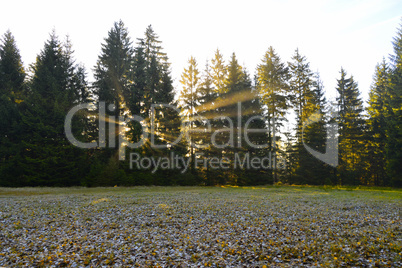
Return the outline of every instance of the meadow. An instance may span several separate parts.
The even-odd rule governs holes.
[[[336,267],[342,266],[375,267],[402,267],[402,189],[359,187],[268,186],[261,187],[121,187],[99,188],[0,188],[0,266],[15,267],[216,267]]]

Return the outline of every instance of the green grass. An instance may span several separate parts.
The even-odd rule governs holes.
[[[312,192],[329,192],[336,195],[337,192],[342,191],[350,191],[359,193],[370,192],[380,193],[386,197],[394,198],[402,198],[402,188],[381,187],[359,186],[320,186],[298,185],[293,185],[289,186],[285,185],[279,186],[250,186],[246,187],[230,186],[197,187],[185,186],[170,186],[166,187],[162,186],[149,186],[127,187],[97,187],[93,188],[81,187],[32,187],[14,188],[0,187],[0,196],[9,195],[21,196],[53,194],[74,194],[97,193],[105,193],[110,192],[114,193],[147,192],[165,192],[186,191],[199,190],[208,192],[209,191],[219,191],[223,189],[236,191],[237,190],[244,191],[253,190],[275,192],[302,191],[307,193]]]
[[[179,187],[156,187],[54,188],[43,187],[23,188],[0,188],[0,266],[35,266],[40,267],[79,266],[156,267],[178,266],[189,267],[208,266],[223,267],[244,266],[275,267],[314,266],[328,267],[349,266],[383,266],[400,267],[402,250],[402,189],[359,187],[268,186],[254,187]]]

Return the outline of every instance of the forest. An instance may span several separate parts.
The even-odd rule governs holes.
[[[150,25],[146,28],[144,36],[135,40],[130,39],[128,29],[121,20],[112,26],[104,40],[97,62],[92,68],[94,82],[88,82],[88,72],[84,66],[77,64],[71,39],[61,40],[53,30],[34,63],[25,68],[13,34],[9,31],[3,34],[0,44],[0,186],[10,187],[33,186],[88,186],[175,185],[232,185],[236,186],[273,184],[320,185],[357,185],[402,187],[402,23],[392,41],[394,51],[375,66],[367,106],[363,102],[358,85],[352,74],[341,68],[337,77],[336,102],[331,103],[327,100],[319,73],[311,71],[308,59],[296,48],[290,62],[284,62],[270,44],[252,74],[239,63],[235,53],[226,57],[217,49],[209,62],[200,64],[190,54],[187,67],[179,78],[180,87],[174,86],[169,59],[157,34]],[[71,122],[71,132],[78,143],[91,144],[90,148],[79,148],[66,137],[66,118],[70,110],[80,104],[91,104],[75,113]],[[337,163],[333,166],[316,158],[308,151],[307,147],[323,154],[328,150],[337,151]],[[170,166],[174,159],[182,159],[190,164],[185,172],[172,166],[158,167],[155,159],[165,159]],[[269,167],[252,163],[250,169],[236,164],[236,160],[243,162],[267,159]],[[148,159],[147,169],[131,162],[134,158]],[[336,124],[338,132],[328,138],[329,129]],[[121,146],[129,143],[141,146]],[[329,144],[331,138],[338,142]]]

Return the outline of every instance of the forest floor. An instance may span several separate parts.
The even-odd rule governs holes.
[[[337,267],[341,266],[376,267],[402,267],[402,189],[380,188],[285,186],[268,186],[264,187],[124,187],[102,188],[0,188],[0,266],[13,267],[29,266],[42,267],[134,267],[243,267]]]

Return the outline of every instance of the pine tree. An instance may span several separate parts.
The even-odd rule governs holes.
[[[292,62],[289,63],[290,77],[290,92],[291,96],[290,100],[296,112],[298,128],[301,128],[302,122],[304,122],[313,111],[315,108],[308,104],[312,103],[314,96],[312,88],[314,81],[313,74],[307,61],[305,56],[300,55],[297,48],[294,55],[292,58]],[[297,136],[299,141],[301,141],[301,135],[300,132]]]
[[[24,94],[25,78],[26,74],[22,62],[14,37],[9,30],[4,35],[0,47],[0,185],[7,186],[19,186],[22,184],[19,180],[21,175],[21,169],[19,165],[19,153],[21,149],[21,119],[20,112],[22,103],[25,98]]]
[[[93,83],[94,93],[98,109],[98,115],[104,110],[106,118],[98,118],[98,123],[99,133],[106,133],[99,137],[99,146],[103,148],[99,157],[105,166],[104,171],[98,178],[98,183],[103,185],[118,184],[123,182],[125,176],[120,169],[121,165],[119,158],[126,155],[125,148],[118,148],[120,135],[128,136],[132,139],[138,138],[139,125],[135,125],[138,129],[132,129],[133,125],[131,122],[127,125],[130,127],[129,133],[120,133],[120,126],[118,122],[119,118],[124,118],[135,113],[139,110],[137,96],[134,91],[133,86],[133,61],[134,51],[128,31],[121,19],[119,22],[115,22],[103,44],[94,71],[95,82]]]
[[[215,89],[216,90],[218,94],[222,94],[226,92],[225,83],[227,76],[228,72],[227,67],[223,58],[223,56],[220,52],[218,48],[215,53],[214,57],[211,61],[212,64],[211,69],[211,74]]]
[[[303,138],[304,144],[321,153],[325,153],[327,139],[326,141],[327,132],[326,132],[328,119],[326,116],[326,100],[324,96],[323,85],[319,73],[316,73],[314,78],[312,90],[312,98],[307,105],[310,110],[308,114],[310,116],[306,121],[311,120],[312,122],[303,126]],[[309,154],[307,155],[303,148],[301,162],[300,162],[302,171],[304,178],[304,182],[311,184],[331,184],[331,173],[330,175],[331,168],[323,162],[319,161]]]
[[[290,101],[296,113],[296,126],[295,135],[296,141],[292,150],[294,155],[292,156],[293,164],[292,162],[294,177],[292,174],[293,183],[307,183],[308,176],[305,172],[313,159],[303,146],[303,140],[307,137],[303,133],[303,125],[309,117],[314,113],[316,108],[314,98],[315,98],[313,89],[314,83],[314,76],[306,59],[306,57],[301,55],[297,48],[292,58],[292,62],[288,62],[290,77],[289,83],[290,89]]]
[[[0,46],[0,72],[1,76],[0,81],[0,85],[1,93],[9,96],[13,102],[18,103],[22,101],[22,95],[24,92],[24,82],[26,74],[24,69],[19,50],[17,48],[15,39],[11,32],[7,31],[4,35],[2,42]]]
[[[223,131],[218,134],[219,140],[218,144],[223,146],[221,149],[221,156],[225,156],[230,159],[234,159],[234,155],[239,152],[239,140],[241,128],[237,125],[236,125],[238,113],[238,105],[251,96],[246,96],[246,87],[251,88],[251,83],[243,68],[238,62],[235,53],[233,53],[227,67],[227,77],[223,87],[225,90],[220,95],[220,106],[218,110],[221,115],[226,117],[218,121],[219,122],[220,129],[226,129],[229,131]],[[230,183],[237,183],[234,181],[227,181]]]
[[[188,144],[190,152],[191,164],[191,169],[194,174],[195,150],[195,139],[194,130],[196,122],[195,121],[197,102],[199,91],[199,83],[200,79],[196,60],[191,56],[188,63],[188,68],[184,69],[180,81],[183,87],[180,95],[179,100],[183,110],[184,121],[186,122],[187,128],[185,131],[186,137],[188,137]]]
[[[161,84],[160,82],[159,90],[156,101],[156,104],[170,105],[175,108],[161,107],[161,111],[157,115],[155,119],[159,122],[158,131],[160,133],[160,137],[169,148],[180,151],[180,149],[174,147],[178,146],[172,146],[173,142],[180,136],[180,117],[179,113],[178,104],[174,99],[174,93],[173,80],[171,74],[170,66],[167,62],[163,62],[162,67]]]
[[[182,154],[183,152],[182,144],[175,143],[180,136],[180,127],[181,123],[179,113],[174,98],[174,92],[173,83],[170,66],[167,55],[163,50],[159,38],[150,24],[146,30],[143,38],[139,38],[135,52],[133,66],[133,74],[132,99],[133,105],[137,110],[131,109],[132,114],[140,115],[144,120],[142,123],[148,133],[148,137],[144,144],[139,150],[141,154],[156,157],[169,156],[171,152]],[[153,177],[154,181],[148,181],[148,183],[159,184],[167,184],[173,175],[173,173],[167,170],[157,173]],[[130,132],[131,139],[138,141],[142,133],[134,129],[140,129],[137,121],[132,124],[138,127],[133,127]]]
[[[146,63],[144,51],[144,47],[136,47],[135,50],[130,77],[132,82],[129,91],[127,99],[127,103],[128,113],[130,117],[138,116],[145,117],[143,116],[149,112],[145,110],[144,103],[144,96],[146,89],[147,82],[146,71]],[[135,121],[129,121],[128,124],[129,131],[126,134],[127,138],[130,142],[135,143],[139,142],[143,133],[141,122]]]
[[[130,84],[129,80],[130,76],[129,75],[132,65],[133,50],[131,41],[128,35],[128,31],[123,22],[119,21],[114,23],[114,25],[110,30],[107,37],[102,45],[101,54],[99,55],[97,63],[95,67],[95,76],[96,80],[94,85],[97,90],[96,92],[99,97],[99,100],[109,101],[113,104],[117,103],[118,106],[122,106],[126,96],[129,95],[130,90],[129,89]],[[101,86],[102,81],[107,86],[107,90],[102,87]],[[107,97],[109,94],[114,97],[109,99]],[[116,109],[117,112],[120,109]]]
[[[289,107],[288,98],[288,92],[289,88],[288,83],[289,76],[288,69],[276,53],[272,46],[269,47],[257,69],[257,89],[262,102],[266,107],[266,119],[268,123],[268,150],[275,155],[277,154],[277,146],[274,135],[274,133],[279,133],[280,128],[286,112]],[[273,166],[275,175],[276,175],[277,168]],[[274,178],[274,183],[278,179]]]
[[[144,38],[139,39],[137,50],[144,52],[145,64],[145,84],[143,98],[144,106],[143,113],[143,117],[149,120],[152,118],[154,123],[154,140],[156,145],[167,146],[171,148],[169,144],[173,143],[178,138],[180,118],[179,117],[178,112],[171,108],[163,107],[166,105],[175,105],[174,100],[174,94],[173,81],[171,75],[170,64],[167,55],[163,50],[158,36],[154,31],[150,24],[146,29]],[[150,126],[150,122],[148,120],[148,126]],[[150,113],[154,110],[154,114]]]
[[[247,94],[251,88],[251,81],[248,76],[244,69],[238,62],[235,53],[233,53],[227,67],[227,77],[225,81],[224,87],[226,92],[221,94],[221,100],[222,106],[220,110],[224,116],[231,119],[234,124],[237,121],[238,111],[238,104],[253,98]],[[236,134],[235,133],[233,141],[231,145],[232,147],[236,146],[239,142]],[[226,120],[222,120],[225,127],[231,127]],[[226,138],[223,140],[230,142],[229,136],[225,134]],[[240,131],[237,126],[233,125],[234,129],[235,127],[238,133]]]
[[[369,117],[367,121],[368,127],[366,136],[367,140],[366,144],[367,148],[366,161],[368,162],[367,179],[366,183],[377,185],[387,185],[389,184],[386,172],[386,142],[387,136],[386,132],[387,128],[387,122],[386,118],[388,112],[386,108],[386,103],[388,96],[389,76],[390,70],[384,59],[382,63],[377,65],[373,83],[369,95],[369,105],[367,109]]]
[[[146,86],[144,92],[144,103],[146,115],[148,116],[151,109],[152,104],[162,103],[166,103],[166,97],[170,98],[168,103],[174,100],[165,94],[169,92],[170,88],[167,89],[168,92],[160,92],[161,88],[164,86],[162,82],[164,74],[168,76],[169,74],[169,65],[167,55],[163,51],[161,44],[162,43],[159,39],[158,35],[154,31],[151,25],[149,25],[146,30],[144,34],[144,38],[138,39],[137,51],[140,51],[144,53],[145,62],[146,78]],[[170,83],[169,79],[168,79],[165,86],[170,87]]]
[[[53,32],[32,67],[33,76],[29,84],[30,93],[25,102],[26,105],[22,113],[24,133],[23,145],[24,147],[22,164],[24,171],[25,185],[36,185],[59,186],[78,185],[81,179],[86,173],[86,156],[84,151],[69,143],[65,137],[64,122],[68,111],[74,106],[82,101],[88,96],[84,71],[73,62],[71,45],[68,41],[64,46],[59,40],[55,33]],[[86,114],[78,114],[72,125],[72,131],[77,139],[84,141],[84,133],[85,127],[82,123]]]
[[[214,126],[213,119],[216,115],[215,105],[218,94],[214,86],[210,67],[208,61],[202,74],[200,79],[200,83],[198,101],[199,104],[196,108],[196,112],[199,117],[200,115],[199,125],[200,129],[204,130],[203,132],[197,133],[198,138],[202,147],[200,150],[203,158],[207,161],[214,156],[214,149],[211,143],[212,131]],[[200,171],[203,172],[205,180],[205,184],[210,186],[216,183],[215,179],[216,177],[214,170],[211,170],[210,166],[206,164],[206,167],[200,167]]]
[[[401,167],[402,159],[402,128],[400,127],[402,124],[402,23],[401,23],[396,36],[394,37],[393,42],[394,53],[391,57],[391,69],[389,89],[389,94],[386,102],[387,110],[387,142],[386,146],[387,164],[387,173],[389,176],[391,181],[391,185],[401,187],[402,185],[402,165]]]
[[[144,38],[140,39],[139,40],[140,44],[145,47],[144,48],[144,52],[146,56],[146,61],[151,64],[152,58],[153,57],[155,57],[155,60],[159,63],[163,63],[161,62],[167,63],[168,58],[161,45],[162,41],[159,40],[159,37],[155,32],[152,27],[152,25],[149,25],[146,29]]]
[[[288,181],[293,183],[322,184],[329,182],[330,177],[329,168],[326,164],[317,159],[307,151],[306,146],[321,153],[324,153],[326,142],[326,127],[327,119],[325,116],[325,111],[326,101],[324,97],[323,86],[322,82],[318,73],[314,74],[310,69],[309,64],[304,56],[300,55],[297,49],[289,65],[290,75],[291,75],[289,83],[290,87],[290,99],[293,107],[296,113],[296,119],[295,140],[293,146],[289,146],[290,137],[290,133],[287,133],[288,144],[286,147],[288,152],[286,153],[289,165],[288,172]]]
[[[251,153],[251,157],[261,153],[256,148],[261,142],[260,138],[261,133],[257,134],[253,134],[245,133],[245,124],[249,121],[248,129],[263,128],[264,123],[260,118],[252,119],[253,115],[261,115],[260,104],[256,99],[257,97],[256,92],[252,87],[251,80],[247,72],[238,62],[235,53],[233,53],[227,67],[227,77],[223,87],[225,90],[220,95],[217,112],[226,117],[218,122],[219,129],[226,129],[229,131],[223,131],[218,134],[218,145],[216,149],[221,157],[226,157],[232,161],[237,157],[243,158],[247,153]],[[260,170],[252,171],[237,167],[239,169],[235,170],[234,162],[232,163],[232,169],[223,173],[220,183],[228,183],[238,185],[242,185],[250,183],[250,179],[255,179],[256,183],[260,181],[260,176],[255,176]],[[249,139],[246,141],[246,134]]]
[[[258,185],[271,183],[270,172],[273,168],[277,175],[278,166],[276,165],[277,161],[276,152],[267,150],[269,146],[269,138],[266,120],[263,113],[263,106],[257,90],[255,86],[250,85],[245,87],[243,95],[248,97],[244,99],[241,105],[241,114],[242,112],[241,120],[242,146],[241,151],[237,153],[241,156],[249,155],[250,159],[256,158],[261,159],[264,157],[271,157],[270,167],[266,169],[262,167],[243,171],[243,181],[238,181],[238,184],[249,185]],[[250,79],[248,73],[245,72],[246,81]],[[246,123],[247,127],[247,134],[246,131]],[[248,131],[253,129],[253,132]]]
[[[128,110],[128,106],[134,110],[132,99],[132,82],[130,81],[133,56],[133,50],[131,41],[128,35],[128,31],[123,22],[119,21],[114,23],[114,25],[109,32],[104,44],[102,44],[101,54],[99,56],[94,70],[95,81],[93,84],[95,94],[98,104],[104,101],[107,108],[105,113],[109,116],[113,116],[115,121]],[[107,136],[105,141],[101,141],[107,147],[113,147],[117,146],[118,133],[119,129],[117,125],[110,122],[106,126],[115,128],[115,140],[111,139]],[[104,130],[109,134],[108,127]],[[116,149],[110,151],[116,153]]]
[[[364,121],[362,117],[363,108],[357,83],[354,80],[353,76],[346,78],[346,71],[342,68],[340,72],[342,77],[338,80],[337,90],[338,94],[337,101],[338,101],[339,119],[339,154],[338,179],[338,184],[359,184],[361,178],[363,169],[362,165],[363,137]]]
[[[132,76],[133,84],[132,82],[131,96],[129,99],[129,109],[133,115],[144,115],[145,111],[142,103],[143,101],[147,83],[146,74],[147,63],[145,58],[144,47],[135,47],[135,54],[133,59]]]

